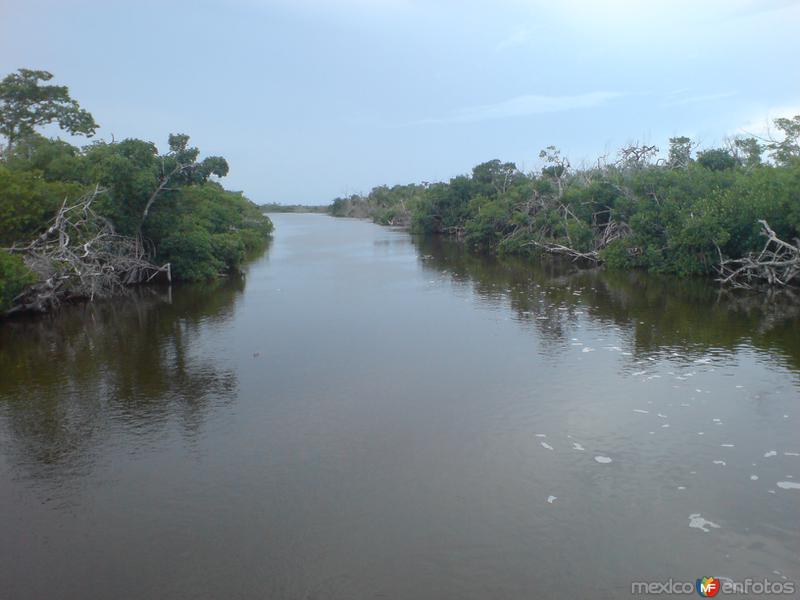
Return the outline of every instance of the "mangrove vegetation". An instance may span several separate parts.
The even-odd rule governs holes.
[[[79,147],[41,132],[57,126],[70,135],[92,137],[99,127],[92,115],[70,96],[68,87],[50,84],[51,73],[20,68],[0,81],[0,133],[4,142],[0,163],[0,314],[24,311],[45,311],[68,299],[102,297],[124,292],[128,286],[160,278],[191,281],[206,280],[239,269],[249,251],[262,247],[273,229],[271,220],[240,192],[226,190],[218,181],[228,173],[228,162],[218,155],[202,158],[186,134],[169,134],[167,150],[162,152],[153,142],[137,139],[98,141]]]
[[[731,139],[723,147],[700,150],[689,137],[672,137],[664,154],[654,145],[630,144],[612,157],[604,156],[591,165],[577,168],[553,145],[540,152],[542,168],[525,174],[513,163],[494,160],[473,167],[471,174],[454,177],[447,182],[375,187],[367,194],[334,199],[330,214],[370,218],[385,225],[407,225],[418,233],[451,235],[462,240],[471,248],[482,253],[537,256],[547,253],[566,255],[580,264],[684,275],[710,275],[735,286],[754,287],[766,284],[782,286],[800,282],[800,118],[774,120],[774,136],[762,139],[754,136]]]

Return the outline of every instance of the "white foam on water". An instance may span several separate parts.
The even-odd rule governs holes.
[[[784,455],[787,456],[800,456],[800,453],[792,452],[784,452]]]
[[[687,488],[684,486],[678,486],[677,489],[680,490],[684,490]]]
[[[543,438],[547,437],[546,434],[538,433],[534,435],[536,436],[534,437],[538,437]]]
[[[692,406],[688,403],[681,403],[680,406],[685,407],[689,407]]]
[[[726,462],[722,460],[714,460],[713,463],[716,464],[724,466],[726,466]]]
[[[660,418],[667,418],[667,415],[660,413],[659,413],[656,415]]]
[[[701,358],[703,359],[698,359],[694,361],[695,363],[702,364],[706,364],[710,363],[712,359],[710,358]]]
[[[714,528],[719,528],[719,525],[708,520],[703,518],[700,513],[696,513],[689,516],[689,527],[694,528],[700,529],[705,532],[710,532],[709,527]]]
[[[744,387],[741,385],[738,385],[734,386],[738,389],[740,389]]]
[[[719,445],[722,447],[725,447],[730,448],[735,447],[734,444],[724,443]]]
[[[775,494],[776,492],[775,490],[771,489],[767,491],[769,492],[767,493]]]
[[[652,431],[647,432],[651,435],[652,435],[656,432]]]
[[[580,451],[584,451],[585,449],[580,443],[574,442],[573,443],[573,449],[576,450]]]
[[[754,474],[750,476],[750,478],[752,481],[756,481],[760,478],[756,475]]]
[[[717,418],[713,418],[713,422],[718,423],[716,422],[721,422],[721,419]]]
[[[766,458],[773,457],[777,455],[777,452],[773,450],[765,453],[764,456]]]
[[[582,350],[583,353],[592,352],[594,351],[594,349],[589,347],[584,347]]]
[[[697,432],[698,435],[704,435],[704,432],[700,431],[702,432]]]
[[[612,460],[610,457],[602,456],[595,456],[594,459],[597,462],[603,464],[607,464],[612,462]]]
[[[698,393],[702,393],[702,391],[703,390],[699,389],[694,390]]]
[[[545,442],[541,442],[541,446],[549,450],[553,450],[553,447],[549,445],[549,444]]]
[[[547,499],[547,502],[551,504],[558,498],[555,496],[550,495]]]
[[[690,471],[690,474],[694,475],[695,473],[696,475],[697,471]]]
[[[791,481],[779,481],[776,485],[782,489],[800,489],[800,483]]]
[[[631,374],[631,376],[640,376],[646,374],[647,371],[645,370],[641,371],[639,371]]]
[[[668,428],[671,426],[667,423],[660,426],[663,428]]]
[[[645,414],[649,414],[649,411],[641,409],[633,409],[633,412],[638,413]]]

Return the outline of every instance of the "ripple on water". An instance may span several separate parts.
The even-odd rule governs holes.
[[[782,489],[800,489],[800,483],[791,481],[779,481],[776,485]]]
[[[696,513],[689,516],[689,527],[694,528],[700,529],[705,532],[710,532],[709,527],[714,528],[719,528],[719,525],[706,519],[702,517],[700,513]]]

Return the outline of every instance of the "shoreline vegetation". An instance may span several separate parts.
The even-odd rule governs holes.
[[[267,213],[313,213],[328,214],[330,206],[326,205],[316,205],[318,206],[296,204],[288,205],[277,203],[267,203],[261,205],[259,207],[262,212]]]
[[[697,275],[712,277],[732,287],[753,288],[800,286],[800,115],[773,121],[778,138],[739,137],[728,140],[724,147],[699,150],[689,137],[671,137],[666,157],[653,145],[629,144],[612,157],[600,157],[593,166],[576,168],[552,145],[538,154],[544,165],[538,172],[522,173],[514,163],[492,160],[475,166],[469,175],[457,176],[445,182],[374,187],[368,194],[336,198],[329,207],[331,216],[369,218],[378,224],[406,226],[416,233],[445,235],[463,241],[473,252],[536,258],[546,254],[566,256],[580,266],[640,270],[684,276]]]
[[[20,68],[0,81],[0,135],[5,142],[0,153],[0,316],[25,312],[46,312],[67,301],[123,295],[132,285],[158,280],[204,281],[237,271],[250,253],[266,246],[273,229],[272,221],[241,192],[227,190],[217,181],[228,173],[228,163],[223,157],[211,156],[201,159],[199,150],[189,145],[189,135],[169,134],[168,151],[161,153],[153,142],[136,139],[97,141],[80,148],[56,138],[49,138],[36,131],[48,125],[57,125],[69,134],[91,137],[99,127],[92,116],[70,97],[68,87],[49,84],[51,73]]]

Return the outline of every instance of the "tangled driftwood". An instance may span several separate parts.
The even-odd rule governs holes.
[[[720,264],[718,268],[719,277],[717,281],[737,287],[751,288],[760,283],[766,283],[770,285],[784,286],[794,283],[800,283],[800,240],[795,239],[794,245],[780,239],[765,220],[759,220],[762,230],[761,234],[767,238],[764,246],[760,253],[756,254],[752,253],[740,259],[725,259],[719,247]]]
[[[592,263],[596,265],[602,263],[600,252],[615,240],[627,237],[631,234],[631,230],[626,222],[618,222],[613,219],[603,222],[599,217],[600,213],[595,213],[592,220],[592,249],[584,251],[579,250],[571,246],[571,241],[567,235],[567,244],[548,241],[546,235],[541,231],[532,239],[522,245],[532,245],[549,253],[568,257],[575,261],[581,261]],[[578,220],[566,206],[562,205],[564,213],[564,220],[566,225],[568,217]],[[608,211],[600,211],[604,213]]]
[[[65,200],[46,231],[26,246],[8,248],[10,252],[20,254],[28,268],[38,276],[38,282],[29,287],[13,301],[11,312],[30,311],[46,311],[69,299],[76,298],[94,299],[124,292],[128,286],[151,280],[161,273],[171,280],[170,265],[156,266],[151,262],[141,237],[130,237],[117,234],[110,222],[92,210],[92,202],[105,191],[96,186],[94,191],[69,206]]]

